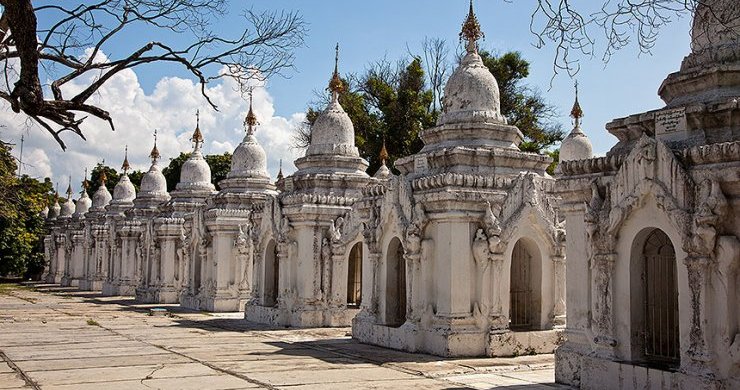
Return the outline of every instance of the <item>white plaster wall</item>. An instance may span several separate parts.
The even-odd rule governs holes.
[[[566,242],[566,300],[567,314],[566,328],[569,332],[573,331],[582,332],[589,329],[590,297],[589,298],[591,274],[587,249],[587,237],[584,220],[584,213],[581,207],[566,214],[567,237]]]

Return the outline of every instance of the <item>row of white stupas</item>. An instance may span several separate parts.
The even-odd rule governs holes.
[[[330,83],[331,101],[312,126],[310,143],[305,156],[294,161],[299,170],[273,184],[267,172],[265,152],[254,137],[257,121],[250,107],[245,123],[247,135],[233,153],[231,170],[217,193],[200,150],[203,140],[198,127],[193,135],[194,150],[184,166],[176,190],[168,195],[156,145],[138,194],[127,177],[128,163],[112,197],[102,184],[90,200],[84,190],[75,207],[70,199],[49,211],[51,234],[45,239],[49,281],[114,295],[134,295],[142,302],[177,303],[196,310],[245,312],[246,320],[282,326],[352,326],[352,336],[361,342],[445,356],[505,356],[556,352],[556,381],[585,388],[661,387],[668,388],[735,388],[740,386],[740,315],[739,304],[740,208],[740,40],[711,19],[704,4],[698,9],[694,29],[713,32],[699,38],[679,71],[669,76],[659,90],[668,107],[611,122],[606,128],[620,141],[605,157],[592,158],[591,144],[580,128],[581,109],[577,99],[572,111],[575,127],[562,143],[556,179],[545,172],[551,158],[518,150],[524,136],[501,115],[498,84],[477,53],[477,42],[483,35],[471,5],[460,36],[466,41],[466,54],[445,87],[442,112],[436,126],[422,131],[423,150],[394,162],[401,175],[392,175],[385,162],[373,178],[364,173],[368,165],[355,148],[353,124],[337,100],[342,85],[336,66]],[[738,12],[731,0],[710,0],[715,14]]]

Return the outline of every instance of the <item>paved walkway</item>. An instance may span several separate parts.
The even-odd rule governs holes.
[[[175,305],[138,305],[131,298],[108,297],[45,285],[37,285],[35,289],[0,284],[0,389],[29,388],[58,389],[314,389],[368,389],[415,388],[428,390],[473,388],[540,389],[565,388],[553,384],[553,355],[545,355],[503,359],[442,359],[427,355],[404,353],[357,343],[349,337],[349,328],[333,329],[273,329],[244,321],[239,313],[218,315],[184,310]],[[166,316],[150,316],[151,307],[164,307],[171,313]]]

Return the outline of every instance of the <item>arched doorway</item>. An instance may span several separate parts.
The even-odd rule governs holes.
[[[351,307],[357,307],[361,304],[362,292],[362,268],[363,246],[360,241],[353,246],[350,252],[348,264],[347,293],[347,305]]]
[[[404,257],[404,250],[400,240],[395,237],[390,243],[386,255],[386,292],[385,296],[386,300],[386,311],[385,315],[386,321],[386,325],[397,327],[402,325],[406,319],[406,271]]]
[[[510,290],[509,327],[513,330],[529,330],[541,328],[540,317],[541,298],[540,294],[541,270],[541,259],[535,243],[530,240],[523,238],[516,242],[512,251],[510,274]]]
[[[637,337],[638,349],[645,361],[660,366],[677,366],[680,362],[679,321],[676,254],[673,246],[668,236],[660,229],[649,230],[640,249],[640,255],[636,265],[639,269],[639,278],[637,282],[643,286],[637,286],[642,295],[640,311],[638,318],[643,321],[636,321],[637,334],[644,337]],[[638,276],[633,273],[633,277]]]
[[[265,250],[264,261],[264,277],[263,281],[264,285],[264,295],[263,302],[264,306],[276,306],[279,293],[279,261],[277,253],[277,246],[274,240],[270,240]]]

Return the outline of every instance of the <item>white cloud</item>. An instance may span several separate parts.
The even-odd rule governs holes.
[[[112,132],[106,122],[90,117],[84,121],[83,128],[87,142],[70,132],[62,136],[68,147],[64,152],[46,131],[29,121],[25,115],[12,113],[7,104],[0,106],[0,125],[6,126],[0,133],[3,140],[17,143],[25,133],[24,171],[38,177],[50,177],[62,188],[66,188],[69,174],[73,176],[73,189],[78,190],[85,167],[90,168],[100,161],[118,169],[123,159],[125,145],[129,145],[129,159],[134,169],[146,170],[150,162],[148,156],[152,146],[154,129],[158,130],[158,147],[162,156],[162,166],[181,153],[189,151],[191,147],[189,139],[195,126],[195,112],[200,109],[200,127],[206,140],[204,152],[208,154],[220,154],[227,151],[232,152],[241,141],[244,131],[242,123],[249,107],[233,80],[228,79],[207,89],[208,94],[220,111],[213,110],[202,96],[199,85],[190,80],[174,77],[161,78],[150,95],[144,92],[134,71],[126,69],[110,79],[88,102],[111,112],[116,129]],[[290,146],[294,128],[304,120],[304,113],[296,113],[287,118],[275,116],[274,102],[267,89],[259,86],[254,90],[253,107],[260,123],[256,135],[268,154],[268,169],[273,178],[277,175],[279,160],[283,158],[283,172],[287,174],[296,170],[292,162],[301,154]],[[92,75],[64,87],[65,96],[70,96],[84,88],[96,75]],[[101,61],[106,58],[99,54]]]

